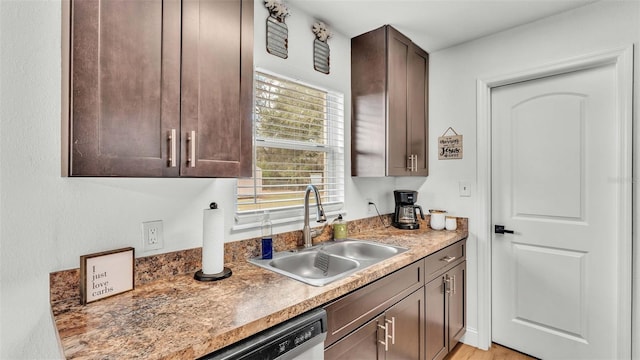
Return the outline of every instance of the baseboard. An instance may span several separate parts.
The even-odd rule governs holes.
[[[467,327],[465,334],[461,339],[460,341],[467,345],[474,347],[479,348],[479,337],[477,329]],[[489,349],[484,349],[480,348],[483,350],[487,350]]]

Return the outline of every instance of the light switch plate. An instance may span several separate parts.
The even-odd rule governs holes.
[[[459,195],[462,197],[470,197],[471,195],[470,183],[467,181],[460,181],[459,184]]]

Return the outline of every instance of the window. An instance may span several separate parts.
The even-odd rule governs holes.
[[[237,200],[237,216],[240,222],[257,222],[256,215],[262,215],[264,210],[270,210],[273,218],[294,217],[301,216],[305,189],[309,183],[315,185],[321,194],[321,200],[327,211],[336,210],[342,207],[344,200],[344,107],[342,94],[320,89],[289,79],[262,72],[255,72],[254,147],[253,177],[249,179],[238,179]],[[241,221],[243,217],[250,220]]]

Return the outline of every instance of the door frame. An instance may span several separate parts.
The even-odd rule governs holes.
[[[618,180],[621,184],[618,199],[619,222],[616,227],[616,235],[619,240],[618,259],[619,288],[618,299],[618,358],[631,358],[632,338],[632,298],[632,265],[632,143],[633,45],[613,49],[563,60],[518,72],[477,79],[477,191],[478,197],[476,213],[478,221],[477,246],[478,266],[478,347],[485,350],[490,347],[492,339],[491,321],[492,317],[491,280],[492,251],[491,242],[492,236],[491,151],[492,147],[491,130],[491,90],[495,87],[607,65],[615,65],[617,95],[616,100],[618,122],[620,126],[618,130],[619,147]]]

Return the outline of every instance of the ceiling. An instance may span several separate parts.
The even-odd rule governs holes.
[[[331,31],[343,34],[350,38],[386,24],[393,26],[429,53],[472,40],[591,3],[598,0],[383,0],[285,0],[293,9],[293,16],[297,8],[326,23]]]

